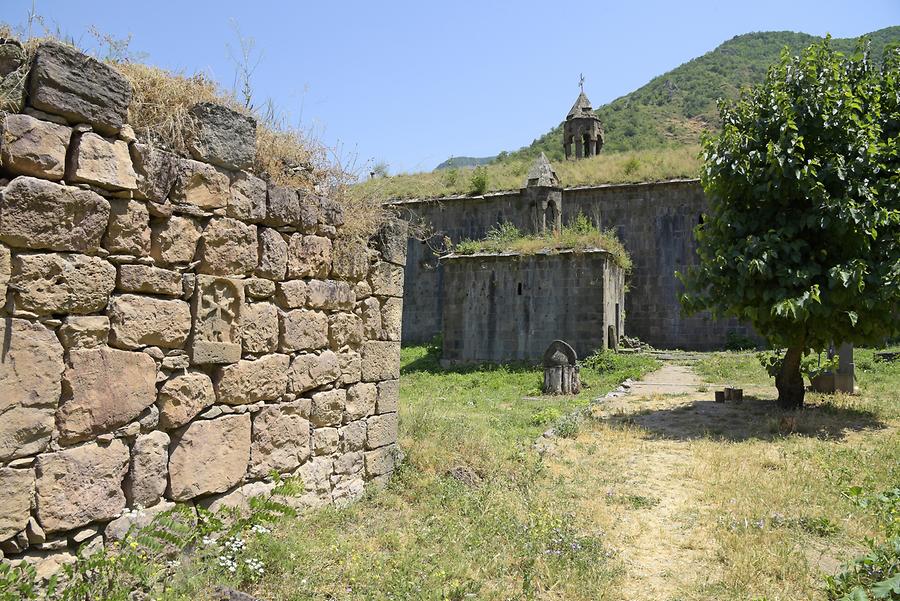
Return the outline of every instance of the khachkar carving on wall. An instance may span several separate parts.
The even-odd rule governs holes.
[[[191,352],[193,362],[199,364],[211,364],[234,363],[241,358],[241,308],[244,303],[243,283],[236,280],[200,275],[197,280],[194,296],[193,338]]]
[[[198,132],[185,158],[138,142],[125,121],[131,97],[130,83],[114,69],[59,43],[42,44],[30,62],[21,46],[0,40],[0,85],[13,88],[0,134],[0,330],[5,343],[0,358],[0,561],[42,562],[39,571],[72,559],[78,547],[120,539],[135,520],[146,519],[179,503],[207,507],[246,503],[248,497],[272,489],[271,472],[301,478],[305,493],[294,501],[301,507],[347,502],[361,494],[367,482],[383,482],[394,471],[397,449],[400,329],[407,236],[402,224],[391,223],[370,240],[344,238],[341,208],[328,199],[269,183],[247,171],[255,158],[255,120],[218,105],[202,103],[189,110]],[[144,506],[143,518],[125,509]]]

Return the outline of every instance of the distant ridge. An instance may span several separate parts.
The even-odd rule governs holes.
[[[496,156],[492,156],[488,157],[453,157],[439,164],[434,171],[446,169],[464,167],[474,167],[490,163],[491,162],[496,159]]]

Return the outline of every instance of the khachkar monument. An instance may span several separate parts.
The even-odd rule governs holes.
[[[579,159],[598,155],[604,143],[604,133],[600,119],[594,112],[590,102],[583,90],[584,76],[580,77],[580,93],[573,106],[569,112],[563,125],[564,135],[564,145],[566,159]]]

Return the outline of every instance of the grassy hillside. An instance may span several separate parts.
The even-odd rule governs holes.
[[[605,153],[684,144],[697,144],[703,129],[718,128],[716,100],[721,97],[736,98],[742,87],[762,82],[768,67],[778,59],[782,49],[786,47],[796,53],[820,38],[806,34],[791,32],[756,32],[735,37],[709,52],[653,79],[644,86],[597,109],[606,133]],[[558,126],[528,146],[510,154],[500,153],[503,160],[537,156],[543,150],[551,160],[563,160],[561,127]],[[893,26],[869,34],[873,58],[879,60],[887,43],[900,43],[900,26]],[[833,39],[834,48],[846,53],[854,52],[857,42],[855,38]]]
[[[465,167],[474,167],[490,163],[497,157],[495,155],[490,157],[453,157],[439,164],[434,170],[438,170]]]

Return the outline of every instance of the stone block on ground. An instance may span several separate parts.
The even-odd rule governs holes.
[[[115,268],[108,262],[98,257],[75,254],[20,254],[14,257],[11,281],[17,289],[14,299],[14,308],[42,315],[67,313],[74,314],[83,314],[101,311],[106,307],[109,297],[115,285]]]
[[[192,205],[198,208],[206,210],[227,207],[230,195],[230,181],[227,175],[218,171],[214,166],[201,162],[182,158],[178,163],[177,172],[170,195],[173,202]]]
[[[155,294],[178,297],[183,294],[182,281],[182,274],[175,271],[139,264],[124,264],[119,266],[117,289],[126,292]]]
[[[373,382],[400,378],[400,342],[368,341],[362,345],[361,361],[362,379],[368,382]]]
[[[46,448],[55,425],[54,418],[62,389],[63,349],[53,332],[42,325],[15,318],[0,319],[0,336],[4,343],[3,352],[0,356],[0,461],[6,461],[40,452]]]
[[[70,123],[88,123],[103,134],[116,134],[126,122],[127,111],[132,95],[131,85],[125,77],[113,68],[90,57],[71,47],[55,42],[44,42],[37,48],[29,79],[29,104],[38,110],[65,117]]]
[[[138,257],[146,256],[150,253],[151,243],[150,216],[147,207],[144,203],[130,200],[110,199],[111,207],[109,225],[103,241],[104,247],[111,253],[132,255]]]
[[[66,176],[68,181],[89,184],[114,191],[135,189],[137,185],[136,174],[134,170],[128,145],[124,140],[107,139],[94,133],[88,132],[76,137],[70,150],[71,154]]]
[[[255,360],[241,360],[236,363],[217,369],[214,378],[218,401],[230,405],[236,405],[275,400],[286,392],[288,380],[289,355],[272,354],[263,356]]]
[[[30,177],[21,176],[14,179],[0,194],[0,211],[3,217],[0,221],[0,240],[16,248],[92,253],[96,251],[106,230],[110,212],[110,202],[93,192]]]
[[[123,351],[107,348],[69,351],[69,363],[64,374],[64,379],[66,395],[58,410],[57,421],[61,441],[68,443],[82,441],[97,435],[113,431],[135,419],[156,400],[156,362],[146,353]]]
[[[201,238],[199,256],[201,261],[198,270],[202,273],[214,275],[247,275],[253,273],[257,266],[258,259],[257,234],[256,227],[231,218],[213,218],[207,225]]]
[[[229,169],[245,169],[252,166],[256,153],[256,119],[215,103],[203,102],[195,105],[188,110],[194,124],[194,129],[189,140],[189,149],[192,155],[196,159]]]
[[[0,162],[6,171],[19,175],[27,175],[57,181],[65,176],[66,154],[72,133],[72,128],[36,119],[25,114],[7,114],[0,121],[0,141]]]
[[[5,541],[25,529],[29,521],[31,509],[34,497],[34,473],[33,469],[0,468],[0,541]]]
[[[249,414],[226,416],[211,420],[194,421],[183,430],[173,434],[169,462],[169,498],[178,501],[188,500],[201,495],[224,492],[241,481],[245,475],[250,457],[251,423]]]
[[[214,404],[216,399],[214,387],[209,376],[201,372],[190,372],[173,377],[166,381],[160,389],[158,398],[159,416],[159,424],[162,429],[169,430],[181,427],[189,422],[204,409]]]
[[[169,436],[165,432],[154,431],[144,435],[138,436],[133,445],[129,470],[124,482],[124,489],[129,506],[138,505],[145,507],[153,506],[164,494],[168,480],[167,473]]]
[[[109,520],[118,516],[124,508],[126,501],[122,488],[122,482],[126,472],[129,458],[128,447],[117,438],[105,446],[92,443],[69,449],[41,455],[36,459],[36,513],[39,523],[47,533],[71,530],[98,521]]]
[[[251,450],[251,457],[249,473],[251,477],[264,477],[274,470],[280,473],[286,473],[294,470],[307,460],[310,453],[309,422],[303,414],[303,404],[294,402],[266,406],[253,417],[253,428]]]
[[[182,300],[158,298],[133,294],[114,295],[110,302],[108,311],[111,325],[111,344],[120,348],[135,349],[145,346],[155,346],[174,349],[183,347],[190,333],[191,327],[191,313],[189,304]]]

